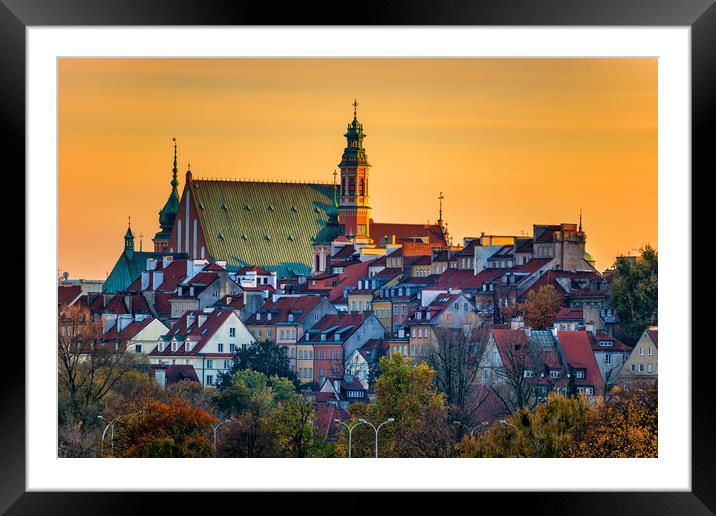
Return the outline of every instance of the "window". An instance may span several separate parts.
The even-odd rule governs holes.
[[[401,305],[401,311],[402,315],[406,315],[406,305]]]
[[[257,330],[257,337],[260,338],[262,337],[262,330],[258,329],[260,330]]]
[[[399,309],[398,305],[395,305],[394,308],[394,315],[399,315]]]
[[[267,338],[271,338],[271,331],[272,330],[268,329],[266,331],[266,336]]]
[[[575,373],[575,377],[579,379],[581,379],[585,378],[585,371],[583,370],[577,370]]]
[[[524,376],[525,378],[529,378],[533,377],[533,371],[529,370],[525,370],[524,372]]]
[[[324,373],[324,368],[320,368],[319,371],[319,377],[322,378],[325,376]]]
[[[606,354],[605,357],[605,364],[608,365],[612,365],[612,355],[610,354]]]
[[[207,369],[213,369],[213,360],[209,359],[208,361],[207,359],[206,365]]]
[[[230,368],[230,362],[232,362],[228,360],[224,360],[223,363],[223,368],[226,369]]]
[[[142,351],[142,345],[140,344],[135,344],[135,352],[137,353],[141,353]]]
[[[315,322],[319,320],[319,314],[320,313],[316,312],[313,317]]]
[[[550,378],[555,379],[555,378],[559,378],[559,371],[557,370],[550,370]]]
[[[355,311],[355,301],[351,301],[351,311]]]
[[[639,372],[644,372],[644,364],[639,364]]]
[[[236,348],[236,344],[230,344],[229,349],[231,354],[236,353],[237,349]]]
[[[207,375],[206,378],[206,384],[209,385],[213,385],[213,375]]]
[[[648,349],[648,355],[651,356],[652,356],[653,352],[652,354],[652,349],[650,346]]]
[[[636,366],[635,364],[631,364],[631,371],[634,372],[636,371]]]
[[[219,343],[217,344],[218,352],[221,353],[224,351],[224,345],[223,343]]]
[[[644,351],[643,347],[640,347],[640,355],[642,356],[644,355]]]
[[[647,369],[648,372],[651,373],[653,372],[652,365],[653,364],[648,364]]]
[[[593,387],[587,387],[585,390],[586,394],[589,395],[593,395],[594,393]]]
[[[229,329],[229,336],[231,337],[235,337],[236,335],[236,328],[233,328],[233,327]]]
[[[313,350],[309,350],[309,360],[312,360],[313,358]]]
[[[177,344],[174,340],[171,344],[171,351],[174,352],[177,350]]]

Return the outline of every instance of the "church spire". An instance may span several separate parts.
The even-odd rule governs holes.
[[[580,208],[579,222],[579,226],[578,231],[581,232],[582,232],[582,208]]]
[[[172,189],[172,195],[176,195],[178,199],[178,189],[177,191],[178,184],[177,175],[178,171],[177,164],[177,149],[176,138],[173,136],[172,140],[174,144],[174,153],[173,166],[172,171],[173,175],[171,183]]]
[[[438,197],[439,203],[439,215],[437,223],[439,224],[437,225],[441,227],[443,226],[442,207],[442,202],[444,198],[444,196],[442,192],[440,192]]]
[[[128,228],[124,236],[125,243],[124,248],[125,252],[132,253],[134,252],[134,237],[133,233],[131,229],[131,215],[128,218]]]

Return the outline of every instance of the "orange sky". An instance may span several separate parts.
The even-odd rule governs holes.
[[[177,136],[181,190],[188,161],[195,177],[330,180],[343,151],[345,126],[352,118],[352,98],[359,98],[358,114],[366,133],[365,145],[371,165],[370,193],[373,219],[383,222],[424,222],[437,219],[438,191],[445,193],[444,216],[456,241],[466,235],[531,233],[532,223],[576,222],[582,207],[588,248],[600,270],[612,264],[615,256],[647,244],[657,245],[657,59],[268,59],[61,59],[59,63],[59,268],[73,278],[104,279],[121,252],[129,214],[136,234],[144,232],[144,250],[152,250],[151,238],[158,230],[158,213],[170,192],[172,137]]]

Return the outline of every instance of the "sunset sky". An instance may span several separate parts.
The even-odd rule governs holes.
[[[611,265],[618,254],[632,254],[647,242],[657,247],[657,59],[280,59],[61,59],[59,63],[59,150],[59,269],[74,278],[104,279],[122,250],[129,215],[136,235],[143,231],[144,251],[152,251],[151,237],[158,231],[158,215],[171,189],[172,137],[177,137],[181,192],[188,161],[195,178],[216,177],[331,181],[345,144],[343,134],[352,117],[352,99],[358,98],[358,115],[367,136],[364,142],[371,166],[370,196],[373,218],[380,222],[434,222],[438,212],[438,192],[444,192],[444,218],[455,241],[478,234],[531,234],[533,223],[577,222],[581,207],[588,248],[601,270]]]

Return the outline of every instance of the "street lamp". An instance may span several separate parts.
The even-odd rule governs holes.
[[[370,425],[374,429],[375,435],[375,458],[378,458],[378,433],[381,427],[386,424],[394,421],[394,418],[390,418],[380,424],[377,428],[371,423],[364,419],[359,419],[359,423],[364,423]]]
[[[354,428],[365,422],[363,419],[351,426],[348,426],[347,424],[336,418],[334,421],[346,427],[349,431],[349,447],[348,454],[349,452],[348,458],[352,458],[351,457],[352,432]]]
[[[458,422],[457,420],[452,423],[456,425],[463,426],[468,431],[470,436],[473,437],[475,431],[479,429],[482,425],[483,427],[485,423],[481,423],[476,426],[472,428],[459,421]]]
[[[124,414],[119,416],[113,419],[108,423],[104,429],[102,434],[101,453],[101,457],[103,457],[103,449],[104,441],[107,431],[111,426],[110,442],[112,455],[113,453],[113,448],[114,428],[115,424],[119,419],[140,413],[138,412],[132,412],[134,413]],[[104,420],[103,416],[98,416],[99,419]]]
[[[233,418],[230,418],[220,422],[213,426],[213,439],[215,458],[217,454],[217,432],[218,428],[227,423],[233,420]]]

